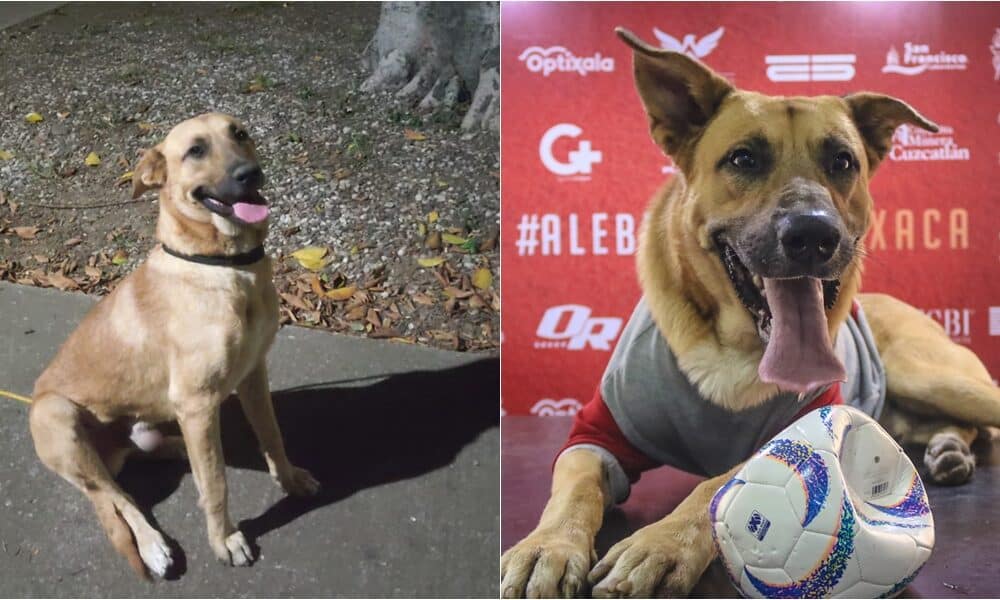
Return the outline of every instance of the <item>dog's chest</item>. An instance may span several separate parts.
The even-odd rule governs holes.
[[[233,272],[228,295],[233,319],[237,327],[227,337],[231,344],[230,351],[235,353],[236,365],[254,365],[266,355],[278,328],[278,304],[277,295],[269,273],[263,274],[252,272],[239,271]]]

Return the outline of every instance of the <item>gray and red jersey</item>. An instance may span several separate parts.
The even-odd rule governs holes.
[[[878,419],[885,401],[885,372],[865,317],[857,302],[838,332],[833,346],[847,373],[847,380],[806,394],[780,393],[756,407],[733,412],[703,398],[680,369],[674,355],[653,320],[644,299],[639,301],[612,355],[594,398],[576,415],[572,431],[561,453],[583,448],[597,452],[602,459],[614,501],[623,503],[641,472],[664,464],[702,476],[717,476],[749,458],[759,448],[798,417],[818,407],[833,404],[849,404]]]

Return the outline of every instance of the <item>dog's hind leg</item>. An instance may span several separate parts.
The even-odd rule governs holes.
[[[101,425],[93,415],[80,406],[65,398],[54,394],[44,394],[33,400],[29,418],[30,428],[38,456],[45,465],[83,492],[92,503],[103,528],[115,549],[126,558],[134,570],[145,578],[148,571],[162,577],[172,563],[169,548],[160,532],[151,526],[133,501],[113,480],[107,464],[94,444],[93,431]],[[117,450],[108,456],[114,467],[119,468],[124,459]]]
[[[882,422],[905,442],[926,443],[925,464],[933,481],[942,484],[957,484],[966,482],[974,472],[975,461],[969,446],[976,437],[979,428],[1000,426],[1000,391],[977,356],[967,348],[954,343],[935,321],[918,310],[888,296],[861,294],[860,299],[868,317],[886,372],[888,408]]]

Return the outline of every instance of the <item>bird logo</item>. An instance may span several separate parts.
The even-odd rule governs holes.
[[[654,35],[660,40],[660,46],[664,49],[683,53],[693,58],[698,59],[703,58],[712,52],[718,44],[720,39],[724,33],[724,27],[720,27],[714,31],[698,39],[695,34],[686,34],[682,41],[654,27],[653,29]]]

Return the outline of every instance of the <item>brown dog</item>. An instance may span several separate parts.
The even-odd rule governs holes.
[[[900,100],[868,92],[841,97],[772,97],[733,88],[728,82],[686,55],[651,48],[625,30],[617,33],[634,50],[635,84],[647,113],[653,138],[683,172],[654,198],[644,221],[637,263],[645,300],[632,318],[647,314],[662,342],[687,385],[714,414],[743,414],[772,406],[780,391],[803,393],[845,379],[845,370],[833,347],[849,317],[854,299],[859,300],[884,371],[882,422],[901,440],[928,443],[925,461],[932,481],[957,484],[969,479],[975,466],[969,446],[979,427],[1000,426],[1000,394],[981,362],[968,350],[951,342],[941,327],[918,310],[885,295],[856,295],[872,205],[868,180],[887,153],[894,129],[905,122],[934,132],[938,127]],[[551,497],[535,530],[501,557],[503,597],[573,597],[591,585],[593,597],[687,596],[715,555],[708,513],[710,498],[750,454],[746,453],[712,472],[671,514],[615,545],[595,566],[594,542],[605,508],[623,497],[613,491],[615,457],[593,443],[565,450],[555,463]],[[741,434],[736,428],[721,430],[716,419],[691,434],[717,449]],[[620,371],[606,373],[602,392],[642,389],[642,381],[623,381],[621,374],[643,359],[633,355]],[[658,387],[650,397],[627,398],[636,414],[658,394],[668,408],[679,402],[670,391]],[[656,426],[630,421],[635,428]]]
[[[160,188],[159,242],[147,260],[88,313],[35,384],[29,422],[37,453],[44,464],[81,490],[91,501],[111,542],[140,574],[164,575],[173,562],[162,536],[113,480],[129,454],[181,458],[187,453],[207,521],[209,543],[219,559],[233,565],[249,565],[252,559],[251,547],[229,519],[219,417],[221,402],[235,389],[263,451],[271,474],[287,492],[298,495],[314,494],[319,486],[308,472],[289,464],[271,403],[265,359],[278,327],[278,302],[269,261],[262,249],[267,230],[268,207],[258,191],[263,181],[254,146],[243,125],[231,117],[213,112],[177,124],[162,143],[145,153],[133,176],[134,198],[151,188]],[[183,436],[162,438],[153,425],[176,419]]]

